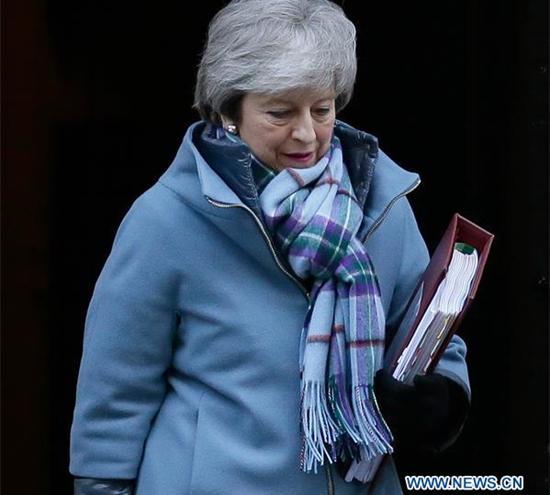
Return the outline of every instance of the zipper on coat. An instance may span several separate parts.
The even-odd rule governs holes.
[[[327,489],[327,495],[335,495],[334,483],[333,479],[331,466],[330,462],[326,462],[325,465],[325,470]]]
[[[276,263],[282,272],[298,286],[305,296],[311,305],[311,299],[310,294],[300,281],[289,271],[281,261],[276,251],[274,244],[263,223],[254,212],[252,209],[243,204],[235,204],[219,202],[205,195],[206,200],[215,207],[222,208],[240,208],[245,210],[252,216],[266,241],[272,255]]]
[[[390,201],[376,221],[373,224],[367,232],[362,242],[366,243],[373,233],[378,229],[385,219],[389,213],[396,201],[403,197],[407,195],[414,190],[419,186],[421,182],[420,178],[419,178],[405,190],[396,196]]]

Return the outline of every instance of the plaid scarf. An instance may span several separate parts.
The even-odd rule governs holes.
[[[314,280],[310,305],[302,332],[300,352],[301,378],[301,421],[303,445],[300,460],[301,470],[316,472],[326,459],[330,462],[349,458],[369,464],[378,455],[392,452],[392,436],[378,409],[373,389],[374,374],[382,365],[384,342],[385,322],[378,283],[373,266],[363,245],[356,236],[363,219],[362,209],[357,202],[343,159],[339,140],[335,135],[328,153],[314,166],[307,168],[287,168],[271,178],[260,194],[260,204],[267,225],[280,251],[284,254],[295,273],[301,278]]]

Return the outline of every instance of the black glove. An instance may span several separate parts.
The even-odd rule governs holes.
[[[450,379],[439,374],[419,375],[414,378],[414,385],[407,385],[395,379],[386,370],[379,370],[375,377],[375,391],[378,403],[383,416],[394,436],[396,449],[411,449],[434,452],[440,451],[451,443],[459,432],[466,418],[469,407],[469,400],[462,387]]]
[[[75,478],[74,483],[74,495],[133,495],[134,491],[134,480],[128,480],[104,479],[82,478]]]

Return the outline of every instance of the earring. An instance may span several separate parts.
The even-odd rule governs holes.
[[[227,132],[228,132],[231,134],[236,135],[238,134],[238,130],[236,125],[232,124],[228,124],[225,128]]]

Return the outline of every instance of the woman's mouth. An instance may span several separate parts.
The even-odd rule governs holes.
[[[310,152],[306,153],[285,153],[286,156],[292,160],[299,163],[306,163],[308,162],[313,158],[314,154],[313,152]]]

